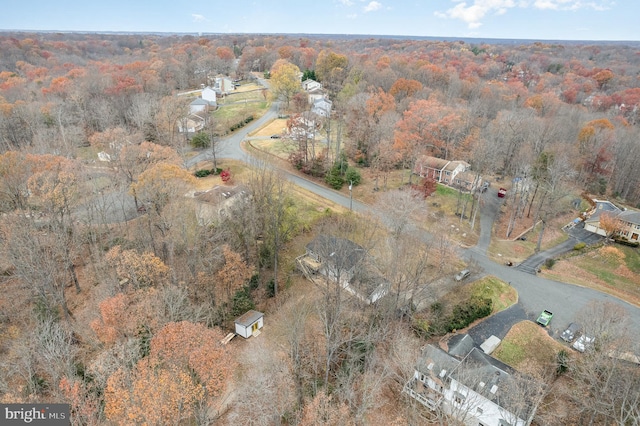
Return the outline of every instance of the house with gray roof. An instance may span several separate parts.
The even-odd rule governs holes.
[[[457,335],[448,341],[448,352],[429,344],[424,347],[416,365],[413,377],[404,385],[403,392],[418,401],[430,410],[466,425],[504,426],[528,426],[531,422],[542,395],[542,385],[524,376],[518,374],[510,367],[480,350],[468,335]]]
[[[326,278],[327,283],[336,283],[347,292],[367,304],[374,303],[386,295],[390,287],[390,283],[382,276],[368,256],[366,250],[361,246],[350,240],[325,234],[321,234],[306,245],[306,253],[296,258],[297,266],[307,278],[313,281],[319,276]]]
[[[584,229],[591,232],[596,233],[603,236],[607,236],[607,231],[601,226],[601,219],[603,215],[609,215],[618,221],[618,229],[614,234],[632,242],[640,242],[640,211],[628,209],[621,209],[611,202],[606,200],[593,200],[596,206],[588,213],[588,217],[584,222]]]

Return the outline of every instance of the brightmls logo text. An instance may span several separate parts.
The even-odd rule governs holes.
[[[71,407],[67,404],[0,404],[0,425],[16,425],[25,424],[47,426],[68,426],[70,423],[69,413]]]

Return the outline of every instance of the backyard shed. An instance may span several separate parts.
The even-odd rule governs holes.
[[[263,326],[263,318],[264,314],[260,312],[254,310],[250,310],[235,320],[235,332],[239,335],[245,338],[249,338],[253,335],[257,336],[260,332],[259,331]]]

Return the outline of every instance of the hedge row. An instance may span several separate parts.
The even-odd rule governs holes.
[[[234,131],[245,126],[245,125],[254,120],[254,116],[250,116],[239,122],[230,127],[230,131]]]

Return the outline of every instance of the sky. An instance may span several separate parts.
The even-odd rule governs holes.
[[[0,16],[0,30],[93,31],[193,33],[262,33],[345,34],[412,36],[548,40],[640,41],[640,0],[225,0],[153,0],[2,0],[3,7]]]

